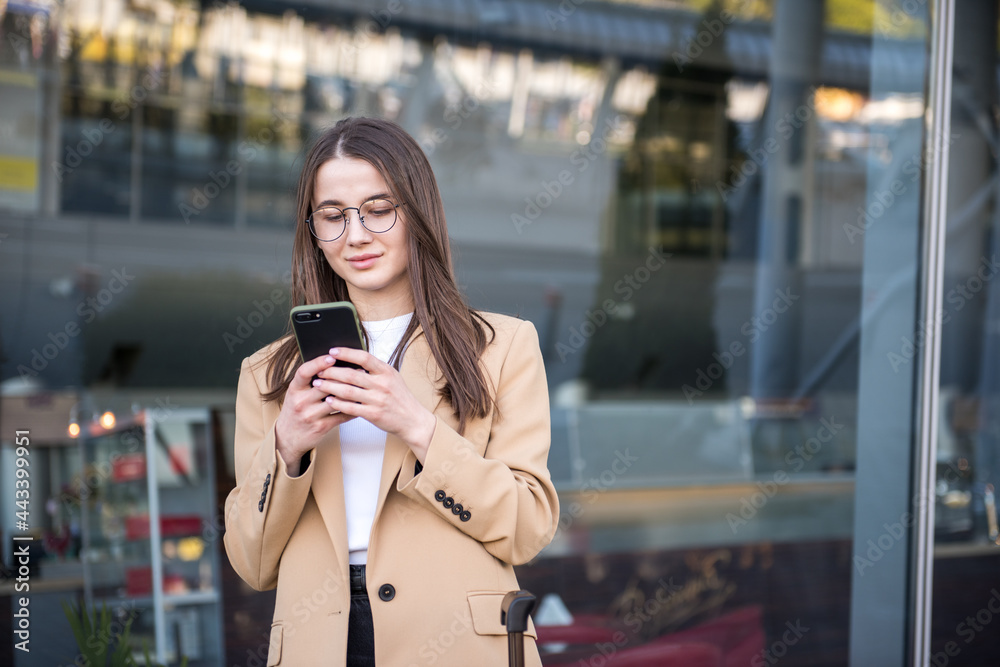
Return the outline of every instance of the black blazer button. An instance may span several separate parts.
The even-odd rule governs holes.
[[[395,595],[395,591],[394,587],[390,584],[383,584],[379,589],[378,593],[379,597],[382,601],[391,601]]]
[[[464,508],[461,503],[456,503],[452,508],[452,510],[453,514],[457,515],[461,515],[462,511],[463,513]]]
[[[442,502],[443,506],[450,509],[455,503],[454,499],[450,496],[445,498]]]
[[[437,492],[436,490],[434,497],[436,501],[443,501],[446,497],[447,494],[442,490],[438,490]]]
[[[471,518],[471,512],[467,510],[466,510],[461,513],[460,517],[459,517],[461,521],[466,522],[470,520]]]

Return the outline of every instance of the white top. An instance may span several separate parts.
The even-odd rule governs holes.
[[[377,505],[386,437],[386,433],[363,418],[356,418],[339,426],[339,432],[343,473],[349,556],[350,564],[364,564],[367,560],[367,551],[371,529]],[[362,322],[370,341],[369,352],[383,362],[387,362],[400,341],[412,317],[411,313],[386,320]]]

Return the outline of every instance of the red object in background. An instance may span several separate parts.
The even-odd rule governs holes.
[[[146,460],[144,454],[127,454],[119,457],[112,462],[112,480],[116,482],[130,481],[145,478],[146,474]]]
[[[584,646],[607,667],[744,667],[751,663],[752,657],[762,655],[765,642],[761,606],[753,605],[738,609],[689,629],[669,634],[637,646],[629,646],[629,642],[621,640],[627,636],[615,623],[614,619],[605,616],[583,615],[576,617],[570,626],[537,626],[538,644],[542,646],[564,643],[579,647]],[[543,654],[543,663],[548,666],[588,664],[586,656],[576,650],[564,655],[556,654]]]
[[[152,594],[152,572],[151,567],[141,567],[139,568],[127,568],[125,574],[127,595],[133,597],[147,596]],[[164,576],[163,589],[165,594],[179,594],[188,592],[188,587],[182,576],[175,574],[168,574]]]
[[[71,543],[72,537],[68,526],[64,524],[60,528],[58,534],[48,530],[43,530],[43,541],[46,551],[53,552],[57,554],[60,560],[65,559],[65,554]]]
[[[161,515],[160,524],[161,537],[174,537],[196,535],[201,534],[201,517],[197,515]],[[127,517],[125,521],[126,540],[149,539],[149,519],[147,515]]]
[[[141,568],[127,568],[125,574],[127,595],[134,597],[148,595],[152,595],[152,571],[150,567],[143,567]]]
[[[538,645],[553,644],[572,644],[576,645],[595,644],[601,642],[614,642],[614,635],[623,631],[610,625],[610,620],[607,616],[596,614],[580,614],[574,616],[574,622],[570,625],[544,626],[536,626],[537,638]]]
[[[163,590],[165,594],[180,594],[187,593],[189,589],[182,576],[175,574],[169,574],[164,576]]]
[[[763,608],[757,604],[738,609],[703,624],[656,639],[650,644],[690,643],[695,642],[713,645],[722,648],[725,656],[724,667],[743,667],[749,664],[753,655],[760,655],[764,649],[765,639],[763,628]]]
[[[192,452],[189,446],[182,445],[168,447],[167,454],[170,466],[170,469],[173,474],[187,476],[191,471],[191,458]]]

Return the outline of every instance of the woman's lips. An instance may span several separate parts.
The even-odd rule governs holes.
[[[356,269],[366,269],[371,267],[379,257],[379,255],[373,254],[367,254],[363,255],[359,255],[348,259],[349,263]]]

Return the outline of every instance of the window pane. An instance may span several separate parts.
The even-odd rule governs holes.
[[[937,486],[935,490],[935,547],[931,649],[932,664],[977,665],[994,661],[1000,645],[993,629],[1000,606],[1000,578],[997,567],[1000,550],[997,525],[997,490],[1000,485],[1000,441],[997,437],[997,410],[1000,405],[1000,378],[998,374],[1000,290],[996,284],[999,224],[997,198],[998,169],[996,109],[1000,99],[997,86],[998,46],[998,3],[986,2],[973,5],[956,3],[947,223],[943,296]]]
[[[114,42],[92,34],[85,35],[70,29],[69,34],[69,53],[62,64],[66,85],[62,92],[61,127],[61,164],[66,165],[57,176],[61,195],[61,211],[72,214],[99,214],[128,217],[131,203],[130,181],[132,174],[132,109],[122,103],[133,69],[117,60]]]

